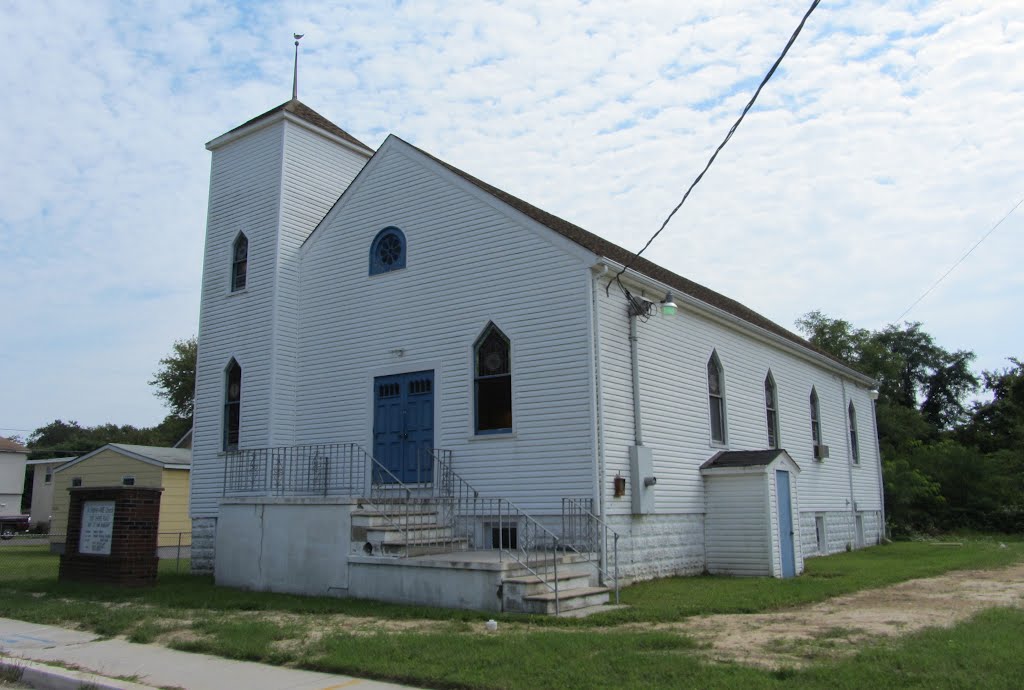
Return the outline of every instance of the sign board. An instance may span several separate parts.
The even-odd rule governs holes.
[[[81,529],[78,552],[82,554],[110,555],[115,509],[115,501],[84,501],[82,511]]]

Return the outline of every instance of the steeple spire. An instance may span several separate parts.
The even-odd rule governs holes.
[[[297,100],[297,75],[298,53],[299,41],[305,34],[293,34],[293,35],[295,42],[294,41],[295,48],[295,54],[293,76],[293,81],[292,100]]]

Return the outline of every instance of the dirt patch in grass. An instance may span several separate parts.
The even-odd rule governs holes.
[[[950,627],[985,609],[993,607],[1024,607],[1024,567],[1023,563],[997,570],[956,571],[937,577],[913,580],[887,587],[836,597],[821,603],[773,613],[703,616],[672,624],[655,625],[659,629],[687,633],[704,643],[704,654],[717,661],[733,661],[764,668],[801,667],[817,659],[849,656],[860,650],[864,644],[881,637],[903,635],[929,627]]]

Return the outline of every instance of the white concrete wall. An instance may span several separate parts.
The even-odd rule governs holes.
[[[697,575],[705,570],[704,514],[677,515],[654,514],[643,516],[614,515],[609,518],[608,525],[620,535],[619,546],[619,566],[621,578],[626,582],[678,575]],[[611,553],[607,564],[612,567]]]
[[[718,474],[706,477],[707,513],[705,520],[706,568],[712,574],[751,576],[770,576],[773,572],[773,553],[776,541],[769,518],[767,477],[763,471],[728,474]]]
[[[215,579],[217,584],[245,589],[315,595],[346,595],[349,585],[348,555],[350,550],[351,513],[355,506],[355,500],[318,498],[314,499],[263,499],[259,501],[240,499],[227,502],[221,505],[216,531]]]

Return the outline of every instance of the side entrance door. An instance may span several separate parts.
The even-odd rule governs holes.
[[[373,455],[394,477],[407,484],[432,482],[432,461],[429,451],[434,447],[433,434],[434,406],[433,385],[434,371],[422,371],[374,378],[374,440]],[[376,473],[379,478],[387,481],[392,478],[386,473]]]
[[[779,537],[781,553],[782,576],[786,578],[795,576],[794,536],[791,501],[790,484],[790,475],[788,471],[776,470],[776,483]]]

